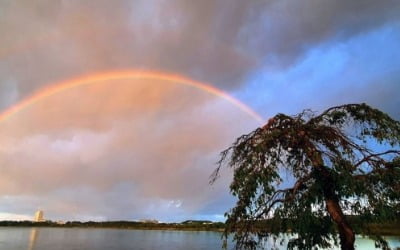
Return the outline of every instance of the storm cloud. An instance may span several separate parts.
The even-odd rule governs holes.
[[[7,97],[3,106],[7,106],[43,85],[88,72],[126,68],[158,69],[167,71],[178,72],[197,79],[209,82],[228,90],[245,83],[245,76],[267,62],[269,68],[288,67],[294,63],[313,46],[335,40],[345,40],[358,34],[398,20],[399,4],[395,1],[321,1],[315,0],[293,1],[241,1],[211,0],[191,2],[181,0],[169,1],[162,0],[152,1],[101,1],[1,1],[0,30],[3,38],[0,50],[1,70],[2,93],[8,92],[10,88],[17,92],[17,97]]]

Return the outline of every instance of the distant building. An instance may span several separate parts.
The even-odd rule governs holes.
[[[157,224],[160,222],[158,220],[144,219],[142,220],[140,220],[140,222],[144,223],[148,223]]]
[[[44,214],[42,210],[38,210],[35,214],[34,221],[37,222],[42,222],[46,221],[44,219]]]
[[[188,220],[181,223],[182,224],[201,224],[206,225],[213,224],[213,222],[208,220]]]

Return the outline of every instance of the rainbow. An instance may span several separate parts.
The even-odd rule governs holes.
[[[162,72],[154,71],[130,70],[124,71],[116,71],[96,73],[52,84],[47,87],[40,90],[31,96],[12,106],[1,113],[0,114],[0,122],[2,122],[29,106],[33,105],[41,100],[56,94],[76,87],[100,83],[105,81],[127,79],[141,79],[158,80],[186,85],[209,93],[224,99],[246,113],[261,124],[264,122],[263,118],[248,106],[221,90],[210,85],[210,84],[197,81],[188,78],[180,75]]]

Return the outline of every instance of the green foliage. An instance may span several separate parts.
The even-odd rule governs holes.
[[[233,233],[238,248],[253,249],[267,237],[284,232],[292,233],[294,238],[289,242],[288,248],[312,249],[314,247],[329,247],[331,241],[338,242],[336,234],[338,228],[342,242],[346,238],[343,229],[350,226],[345,223],[343,212],[360,216],[360,228],[369,223],[387,221],[400,215],[400,122],[394,120],[386,114],[365,104],[350,104],[330,108],[318,115],[308,110],[294,116],[279,114],[269,120],[266,125],[238,138],[231,147],[221,153],[221,159],[218,167],[213,174],[211,182],[215,181],[222,166],[227,165],[235,171],[230,190],[238,199],[236,206],[227,213],[225,237]],[[258,222],[267,219],[274,221],[274,225],[266,230],[258,226]],[[288,188],[282,177],[283,173],[289,176],[294,184]],[[381,145],[386,151],[376,152],[367,145]],[[337,211],[328,210],[327,201],[338,205]],[[376,237],[378,244],[385,249],[385,243],[382,238]]]

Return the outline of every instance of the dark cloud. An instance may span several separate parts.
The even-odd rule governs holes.
[[[400,5],[395,1],[376,1],[372,0],[348,1],[343,0],[337,1],[321,1],[317,0],[295,1],[297,2],[282,0],[284,1],[269,1],[253,11],[246,23],[248,24],[242,27],[239,37],[239,45],[243,46],[244,50],[267,62],[271,68],[279,66],[290,65],[311,47],[323,43],[328,43],[336,40],[345,40],[360,33],[379,27],[390,21],[398,20],[398,13],[400,9]]]
[[[211,0],[191,2],[181,0],[171,1],[104,1],[5,1],[1,2],[0,34],[4,34],[0,51],[0,59],[2,59],[0,85],[8,84],[9,79],[13,79],[21,98],[34,91],[40,86],[88,72],[126,68],[146,68],[177,72],[201,80],[208,81],[223,88],[230,88],[242,84],[247,73],[266,61],[270,67],[278,67],[292,63],[313,45],[330,41],[334,39],[345,39],[363,31],[378,27],[397,18],[400,6],[396,1],[376,1],[372,0],[344,1],[324,1],[308,0],[299,2],[287,1],[241,1]],[[14,101],[4,101],[3,107]]]

